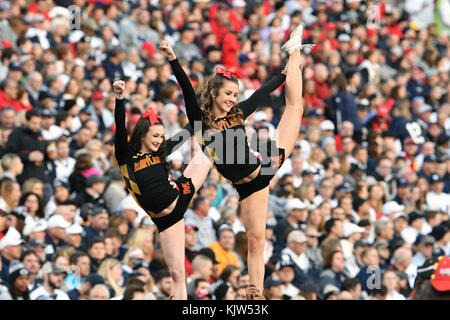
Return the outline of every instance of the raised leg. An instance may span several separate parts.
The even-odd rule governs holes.
[[[191,160],[186,168],[183,173],[184,176],[191,179],[196,191],[202,186],[206,178],[208,173],[211,166],[211,162],[205,155],[199,146],[199,145],[194,137],[194,154]]]
[[[274,136],[277,146],[285,150],[285,158],[289,157],[295,145],[300,129],[301,121],[303,113],[302,98],[302,77],[301,72],[302,68],[300,64],[300,50],[296,49],[289,56],[287,67],[285,96],[286,102],[286,106]]]

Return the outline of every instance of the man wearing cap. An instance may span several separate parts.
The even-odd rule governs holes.
[[[6,283],[8,283],[9,275],[9,269],[10,263],[14,260],[19,259],[21,255],[22,245],[23,241],[19,232],[13,227],[9,227],[8,231],[4,237],[0,241],[1,265],[2,267],[0,271],[0,278]]]
[[[444,192],[443,191],[444,187],[444,183],[441,177],[437,173],[433,173],[429,180],[431,190],[429,190],[426,196],[426,202],[428,209],[441,211],[446,214],[450,216],[450,195]]]
[[[105,284],[103,277],[98,274],[94,273],[92,273],[86,277],[86,280],[76,288],[74,288],[71,290],[67,291],[67,294],[71,301],[72,300],[77,300],[82,296],[89,296],[92,290],[96,285],[101,284]]]
[[[275,280],[279,280],[283,282],[282,289],[282,294],[284,298],[289,300],[298,295],[300,291],[297,287],[292,284],[295,276],[295,264],[288,255],[283,255],[276,265],[275,272],[271,277]]]
[[[425,236],[419,234],[417,237],[416,241],[414,242],[415,246],[416,244],[417,250],[415,250],[416,254],[413,256],[412,263],[418,268],[424,264],[426,260],[432,257],[433,253],[433,247],[436,241],[435,241],[434,237],[429,235]]]
[[[66,233],[65,242],[70,246],[76,249],[80,249],[82,244],[83,228],[81,225],[77,224],[73,224],[66,229]]]
[[[102,92],[98,91],[93,93],[91,97],[91,104],[87,106],[88,109],[91,113],[91,118],[97,122],[100,133],[109,128],[114,124],[114,119],[113,114],[109,110],[105,108],[105,98]]]
[[[396,180],[396,193],[392,201],[396,202],[398,205],[409,206],[411,193],[409,181],[406,178],[402,177]]]
[[[53,194],[46,205],[44,210],[46,219],[48,219],[55,211],[59,206],[64,204],[65,202],[69,200],[70,195],[69,188],[67,181],[58,179],[55,179],[53,183]]]
[[[448,227],[448,223],[443,222],[439,225],[432,228],[430,235],[434,237],[436,241],[433,251],[433,255],[450,255],[450,250],[449,246],[450,242],[450,228]]]
[[[173,49],[177,57],[186,61],[190,61],[194,58],[203,59],[199,48],[194,42],[196,34],[195,33],[195,29],[187,22],[180,30],[180,40],[175,43]]]
[[[239,261],[236,254],[233,250],[235,240],[235,236],[231,226],[227,224],[223,224],[218,228],[217,235],[218,241],[211,244],[207,247],[214,251],[216,259],[219,262],[218,267],[220,273],[229,265],[233,265],[240,268]]]
[[[420,211],[416,210],[415,210],[408,214],[408,220],[409,226],[402,231],[401,234],[402,238],[408,243],[412,245],[415,241],[418,235],[421,233],[424,221],[424,216]]]
[[[30,300],[69,300],[69,297],[64,291],[60,290],[61,285],[67,273],[62,269],[54,262],[48,262],[43,265],[42,269],[43,275],[43,284],[39,287],[30,293]]]
[[[421,170],[417,172],[417,176],[420,177],[425,177],[426,179],[430,179],[432,174],[436,172],[436,168],[437,158],[433,155],[428,155],[423,158],[423,159]]]
[[[286,245],[286,233],[290,228],[299,229],[306,223],[308,212],[306,206],[300,199],[296,198],[292,198],[287,201],[286,207],[288,211],[287,217],[279,221],[274,229],[274,233],[276,240],[274,247],[274,252],[280,252]]]
[[[283,286],[283,282],[281,280],[275,279],[272,277],[267,277],[264,282],[264,296],[265,296],[267,300],[282,300],[283,298],[282,290]]]
[[[305,252],[307,247],[308,240],[303,231],[298,229],[294,229],[288,233],[286,240],[286,248],[281,251],[282,257],[289,257],[297,268],[294,268],[295,274],[295,278],[293,282],[295,285],[299,285],[308,279],[317,280],[319,275],[318,269],[312,260],[307,256]]]
[[[42,119],[40,113],[36,110],[33,109],[26,112],[25,117],[25,125],[14,129],[10,136],[6,148],[6,152],[15,153],[19,155],[24,165],[23,173],[17,177],[18,182],[21,183],[30,178],[36,178],[44,182],[48,180],[45,174],[44,157],[47,143],[43,139],[41,132],[41,123]]]
[[[81,208],[87,204],[91,204],[97,206],[105,206],[105,201],[102,196],[106,186],[108,179],[103,176],[95,174],[91,174],[86,180],[86,185],[85,189],[78,194],[75,200],[76,205]]]
[[[192,265],[193,273],[188,277],[187,284],[187,291],[188,295],[194,295],[195,291],[195,283],[200,279],[205,281],[210,282],[213,271],[214,266],[218,264],[218,262],[215,258],[214,254],[210,248],[204,248],[207,250],[211,251],[212,255],[211,256],[206,254],[205,250],[201,251],[202,253],[199,252],[192,261]]]
[[[357,241],[360,241],[365,230],[365,229],[361,227],[356,224],[349,222],[347,222],[343,224],[343,235],[345,239],[341,239],[340,242],[344,255],[344,257],[347,261],[350,257],[353,253],[354,245]]]
[[[65,220],[60,214],[55,214],[49,218],[47,226],[47,233],[45,237],[45,242],[47,246],[45,250],[47,257],[50,257],[57,251],[58,247],[67,245],[64,239],[66,234],[66,230],[71,224]]]
[[[87,222],[86,221],[87,226],[84,226],[83,244],[82,246],[85,250],[90,240],[94,238],[103,236],[108,227],[109,223],[109,215],[107,211],[104,207],[96,206],[89,210]]]

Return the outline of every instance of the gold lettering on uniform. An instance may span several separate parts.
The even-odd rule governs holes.
[[[136,172],[143,169],[148,167],[152,165],[155,165],[161,163],[161,161],[160,157],[157,156],[153,157],[150,155],[146,155],[146,157],[135,163],[134,167],[134,171]]]

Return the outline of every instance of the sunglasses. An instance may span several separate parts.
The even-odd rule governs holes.
[[[318,236],[316,235],[305,235],[309,238],[318,238]]]

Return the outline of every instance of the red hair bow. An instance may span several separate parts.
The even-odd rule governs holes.
[[[236,73],[232,71],[228,70],[225,69],[221,67],[217,67],[216,70],[216,74],[221,74],[225,77],[231,80],[231,75],[234,75],[235,77],[240,79],[242,77]]]
[[[152,126],[153,125],[159,123],[159,121],[163,122],[164,121],[162,117],[156,114],[152,108],[150,108],[144,112],[143,117],[144,118],[148,118]]]

